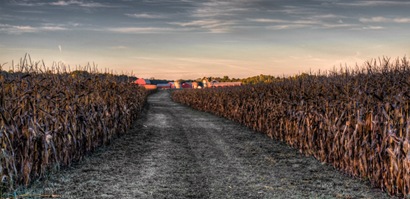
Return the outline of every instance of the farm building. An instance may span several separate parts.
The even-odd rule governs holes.
[[[192,88],[197,89],[198,89],[198,82],[192,82]]]
[[[145,85],[139,85],[141,86],[148,90],[153,90],[157,89],[157,85],[147,84]]]
[[[148,90],[153,90],[157,89],[157,86],[156,85],[152,85],[150,80],[141,78],[139,78],[135,81],[135,85],[136,84],[145,88]]]
[[[191,88],[192,88],[192,83],[190,82],[186,82],[182,83],[181,87],[184,89]]]
[[[169,82],[170,81],[166,80],[150,79],[152,80],[140,78],[138,79],[136,79],[138,80],[134,82],[139,85],[151,84],[155,85],[162,84],[168,84]]]
[[[148,89],[179,89],[198,88],[203,88],[203,86],[202,82],[192,82],[188,81],[186,82],[182,82],[179,80],[177,80],[173,82],[171,82],[167,80],[154,80],[156,79],[151,80],[140,78],[135,81],[135,84],[142,86]]]
[[[174,86],[173,85],[171,82],[167,82],[169,83],[163,84],[165,83],[157,84],[157,88],[160,89],[170,89]]]
[[[151,84],[150,80],[141,78],[138,78],[135,82],[135,84],[142,85],[144,85]]]
[[[180,89],[181,87],[181,82],[179,81],[174,81],[174,86],[176,89]]]

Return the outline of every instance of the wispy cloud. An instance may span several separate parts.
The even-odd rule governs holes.
[[[12,3],[15,5],[22,6],[32,7],[33,6],[41,6],[48,5],[47,3],[43,2],[25,2],[27,1],[21,2],[17,2],[13,1]]]
[[[347,18],[347,16],[340,15],[330,14],[320,14],[316,15],[312,15],[308,17],[310,18],[315,19],[340,19]]]
[[[24,25],[16,25],[4,24],[0,24],[0,32],[4,32],[9,34],[13,34],[32,33],[38,32],[53,31],[60,31],[67,30],[67,28],[66,27],[51,25],[45,25],[37,27]]]
[[[110,28],[106,29],[107,31],[119,33],[130,34],[139,34],[156,33],[168,33],[178,31],[175,29],[169,28],[151,27],[119,27],[117,28]]]
[[[268,23],[288,23],[288,21],[286,20],[277,19],[263,18],[249,18],[246,20],[253,22]]]
[[[287,20],[277,19],[261,18],[257,18],[255,19],[246,19],[249,21],[253,22],[268,23],[272,23],[289,24],[298,24],[303,25],[316,24],[320,24],[323,22],[319,20],[304,20],[306,19],[300,20]]]
[[[248,11],[253,8],[247,7],[247,3],[251,2],[252,1],[247,1],[237,0],[235,1],[205,1],[197,5],[193,11],[192,14],[193,17],[204,18],[216,17],[229,16],[233,16],[239,13],[242,13]]]
[[[365,1],[347,2],[336,2],[335,4],[339,5],[350,6],[410,6],[410,2],[408,1],[394,1],[376,0],[365,0]]]
[[[248,11],[248,9],[244,8],[233,8],[215,7],[200,7],[195,10],[192,16],[197,17],[201,17],[199,18],[206,17],[214,17],[229,16],[233,16],[236,14],[234,13]]]
[[[325,29],[342,28],[353,28],[358,26],[358,24],[350,24],[344,23],[342,19],[336,20],[336,16],[322,16],[318,17],[314,16],[315,17],[306,17],[306,19],[294,20],[269,19],[266,18],[248,19],[248,21],[263,23],[270,23],[275,24],[277,25],[273,25],[267,26],[267,29],[280,30],[296,29],[305,28]],[[330,22],[321,19],[327,19],[330,18],[334,20]]]
[[[63,31],[68,29],[66,27],[58,26],[43,26],[38,28],[37,29],[41,31],[41,30],[46,31]]]
[[[298,24],[288,24],[284,25],[278,25],[268,26],[267,29],[278,30],[283,30],[296,29],[309,27],[308,25]]]
[[[29,14],[44,14],[45,12],[46,11],[34,10],[15,10],[15,12]]]
[[[208,0],[200,2],[194,3],[193,9],[189,12],[190,16],[188,17],[193,19],[187,22],[177,22],[172,24],[178,25],[184,27],[189,27],[197,29],[195,30],[205,31],[209,33],[228,33],[232,31],[238,23],[241,18],[244,15],[249,12],[256,9],[254,6],[250,6],[256,1],[252,0],[236,0],[232,1],[222,0],[219,1],[215,0]]]
[[[60,0],[60,1],[48,3],[51,5],[58,6],[67,6],[74,5],[82,7],[92,8],[105,7],[112,7],[110,6],[105,4],[93,2],[86,2],[75,0],[63,1],[65,0]]]
[[[388,18],[380,16],[376,17],[366,18],[361,18],[358,20],[364,23],[410,23],[410,18]]]
[[[286,5],[279,9],[271,10],[274,12],[278,12],[293,15],[315,15],[317,14],[317,10],[313,8],[301,6],[294,6]]]
[[[5,30],[9,33],[17,33],[15,34],[24,33],[37,32],[38,30],[39,29],[31,26],[8,26],[10,27],[6,27]]]
[[[399,23],[410,23],[410,18],[397,18],[393,19],[394,22]]]
[[[349,17],[341,15],[329,14],[316,14],[312,15],[303,15],[298,19],[294,20],[290,20],[286,16],[284,17],[286,20],[282,19],[270,18],[248,18],[247,21],[263,24],[267,26],[266,29],[277,30],[305,29],[334,29],[357,30],[380,30],[385,28],[382,26],[363,26],[363,24],[357,23],[353,23],[351,19],[345,21],[349,21],[352,23],[346,23],[341,19],[349,19]],[[376,17],[371,18],[360,18],[359,21],[364,23],[377,22],[385,22],[406,23],[410,23],[410,18],[394,18]],[[266,25],[267,24],[273,24],[271,25]]]
[[[140,13],[142,14],[125,14],[126,16],[134,18],[138,18],[151,19],[160,19],[165,17],[162,15],[157,15],[145,13]]]
[[[358,27],[360,25],[356,24],[340,23],[325,23],[321,24],[321,27],[327,29],[342,29],[340,28],[349,29],[353,29]]]
[[[215,19],[204,19],[202,20],[197,20],[186,22],[173,22],[169,24],[172,24],[177,25],[183,27],[200,28],[198,29],[204,30],[211,33],[226,33],[230,31],[230,26],[236,23],[233,21],[225,20],[227,21]]]
[[[361,29],[366,30],[379,30],[386,29],[384,27],[380,26],[366,26]]]
[[[43,6],[47,5],[56,6],[78,6],[88,8],[96,8],[109,7],[113,7],[109,5],[96,2],[89,2],[77,0],[57,0],[59,1],[47,2],[31,2],[27,1],[21,2],[16,2],[15,5],[24,6],[30,6],[28,7],[37,6]]]

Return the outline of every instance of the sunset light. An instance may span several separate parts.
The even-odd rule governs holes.
[[[60,61],[71,66],[85,65],[90,62],[98,64],[101,70],[108,68],[119,73],[132,73],[139,77],[175,79],[180,78],[196,78],[206,76],[216,76],[245,77],[263,74],[279,76],[296,74],[308,71],[327,70],[346,64],[350,66],[360,65],[371,59],[385,56],[395,58],[408,55],[410,43],[410,18],[408,14],[410,2],[404,1],[365,1],[317,0],[302,1],[236,0],[231,1],[157,0],[121,0],[117,1],[61,0],[6,0],[0,2],[0,61],[10,67],[11,60],[18,61],[26,52],[30,54],[33,60],[43,60],[49,64]]]

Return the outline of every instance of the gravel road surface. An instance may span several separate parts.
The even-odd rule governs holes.
[[[43,193],[61,195],[61,198],[218,198],[367,198],[371,199],[384,198],[390,198],[387,194],[376,188],[372,188],[368,182],[350,177],[336,170],[330,166],[322,164],[312,157],[306,157],[283,143],[271,139],[263,134],[257,133],[232,121],[206,113],[197,111],[171,101],[169,91],[159,91],[149,97],[148,104],[141,117],[127,134],[114,140],[111,145],[99,149],[82,161],[62,170],[56,174],[50,176],[44,181],[36,183],[28,190],[28,194]]]

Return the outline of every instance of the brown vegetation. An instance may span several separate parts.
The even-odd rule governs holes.
[[[190,106],[196,109],[214,113],[246,125],[255,130],[263,132],[274,138],[284,141],[308,155],[312,155],[322,162],[330,163],[335,167],[351,175],[369,180],[373,185],[381,188],[391,194],[402,195],[410,195],[410,62],[404,58],[393,62],[385,58],[368,62],[363,69],[342,69],[337,73],[333,73],[301,76],[297,78],[290,78],[269,84],[230,88],[176,91],[172,93],[173,100]]]
[[[118,76],[88,72],[76,72],[70,73],[59,71],[65,68],[55,68],[48,70],[38,63],[31,63],[25,60],[20,63],[16,72],[10,73],[3,72],[0,67],[0,159],[0,192],[13,190],[20,184],[28,184],[34,179],[44,176],[49,169],[67,165],[74,161],[80,160],[85,154],[93,150],[98,146],[109,143],[111,138],[125,132],[136,118],[146,99],[147,92],[142,88],[123,80]]]

